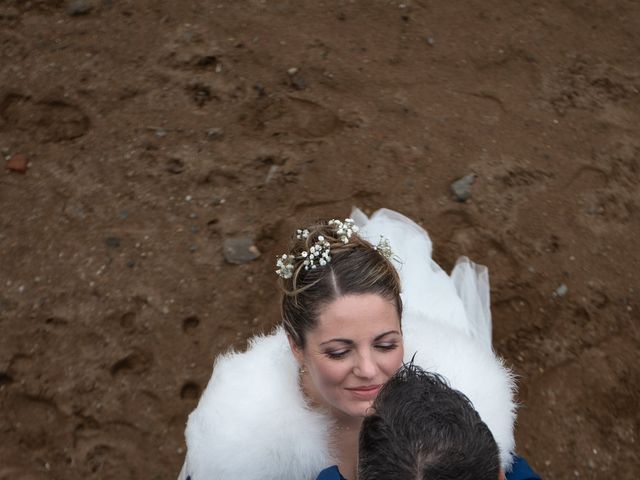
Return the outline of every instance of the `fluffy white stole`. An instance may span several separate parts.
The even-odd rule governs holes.
[[[227,353],[216,360],[212,376],[195,410],[190,414],[185,433],[188,451],[180,479],[190,476],[192,480],[306,480],[314,480],[321,470],[336,463],[329,453],[329,439],[330,419],[324,415],[308,408],[298,384],[298,366],[291,352],[283,328],[278,328],[272,335],[254,337],[245,353]]]
[[[189,417],[186,432],[188,453],[179,479],[204,480],[291,480],[314,479],[323,468],[336,463],[330,452],[329,435],[331,423],[329,418],[308,408],[298,386],[297,366],[282,329],[278,328],[273,334],[254,338],[246,352],[225,354],[216,361],[212,377],[196,408]],[[515,413],[512,376],[496,356],[458,329],[409,313],[403,317],[406,361],[415,354],[416,364],[445,376],[453,387],[466,394],[492,432],[498,444],[503,467],[509,471],[514,444],[513,429]]]

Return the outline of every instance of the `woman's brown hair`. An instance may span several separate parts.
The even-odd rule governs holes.
[[[290,278],[281,278],[282,298],[281,309],[284,329],[298,347],[305,347],[305,333],[315,327],[321,309],[329,303],[345,295],[376,294],[394,303],[400,319],[402,315],[402,308],[400,279],[391,261],[366,240],[354,233],[344,242],[345,237],[338,233],[338,226],[329,222],[320,222],[306,228],[305,235],[296,235],[288,253],[293,257],[293,268]],[[306,268],[304,252],[308,253],[321,237],[330,245],[330,261],[324,266],[317,265],[316,268]]]

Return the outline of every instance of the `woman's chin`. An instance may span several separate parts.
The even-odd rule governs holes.
[[[366,416],[370,411],[373,401],[371,400],[360,400],[362,401],[352,402],[347,406],[341,411],[350,417],[362,418]]]

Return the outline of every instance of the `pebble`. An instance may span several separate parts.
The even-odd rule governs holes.
[[[471,187],[475,180],[476,176],[475,174],[469,174],[462,177],[455,181],[451,185],[451,189],[453,193],[455,200],[459,202],[464,202],[471,197]]]
[[[105,244],[110,248],[119,248],[121,244],[121,239],[118,237],[112,236],[105,238]]]
[[[433,46],[435,45],[435,39],[433,37],[429,36],[427,36],[425,40],[428,45]]]
[[[265,86],[260,83],[256,83],[253,88],[257,93],[259,98],[267,95],[267,92]]]
[[[223,138],[224,134],[224,132],[222,128],[211,128],[207,130],[207,139],[210,140],[218,140]]]
[[[172,158],[167,161],[167,163],[166,170],[171,173],[174,174],[178,174],[182,173],[185,169],[185,167],[184,162],[180,159],[176,158]]]
[[[8,160],[6,164],[6,168],[11,171],[23,174],[26,173],[28,166],[28,160],[25,154],[15,154]]]
[[[307,88],[307,83],[305,79],[299,74],[295,74],[290,76],[290,79],[291,85],[294,89],[299,90],[303,90]]]
[[[253,236],[249,234],[244,234],[227,238],[223,242],[223,254],[226,261],[232,264],[243,264],[249,262],[258,258],[261,254],[257,247],[255,246]]]
[[[72,16],[78,16],[85,15],[89,13],[93,10],[93,6],[90,1],[82,0],[76,0],[71,2],[68,8],[68,14]]]
[[[553,296],[556,297],[561,297],[565,296],[568,292],[568,288],[566,284],[563,283],[554,291]]]

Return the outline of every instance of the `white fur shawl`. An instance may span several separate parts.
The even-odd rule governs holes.
[[[336,463],[330,452],[329,437],[330,419],[308,408],[298,386],[297,365],[288,345],[284,331],[279,327],[272,335],[254,338],[247,352],[223,354],[216,362],[212,377],[196,408],[189,417],[186,432],[188,452],[180,477],[184,480],[189,476],[194,480],[288,480],[315,479],[320,470]],[[426,369],[439,373],[447,378],[453,387],[466,394],[492,432],[499,446],[503,468],[509,469],[514,446],[513,429],[515,410],[512,395],[513,386],[512,377],[495,355],[458,330],[445,325],[408,314],[403,317],[406,359],[410,359],[416,351],[415,363]]]

